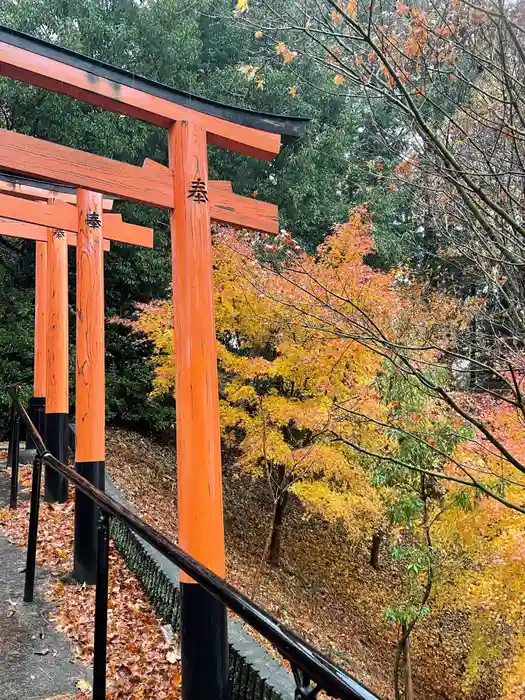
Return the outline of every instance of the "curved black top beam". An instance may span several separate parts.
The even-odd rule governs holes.
[[[64,48],[4,26],[0,25],[0,41],[61,62],[118,84],[122,84],[187,108],[241,125],[280,135],[283,143],[291,143],[302,137],[309,119],[274,115],[226,105],[176,89]]]
[[[38,188],[52,192],[60,192],[76,196],[77,192],[77,188],[50,182],[42,180],[34,179],[2,170],[0,170],[0,181],[7,182],[14,186],[18,185]],[[111,200],[117,200],[118,197],[108,195],[104,195],[104,199]]]

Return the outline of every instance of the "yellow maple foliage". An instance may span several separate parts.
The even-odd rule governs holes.
[[[249,5],[248,0],[237,0],[235,8],[235,12],[236,16],[240,16],[244,14],[248,11],[249,7]]]
[[[252,247],[232,231],[225,229],[215,236],[214,258],[215,300],[221,391],[221,426],[224,445],[235,453],[238,465],[253,475],[268,478],[275,488],[272,494],[277,506],[293,491],[312,512],[321,512],[325,517],[342,519],[355,537],[371,531],[382,517],[379,498],[373,490],[356,454],[334,437],[341,431],[341,419],[334,402],[351,402],[368,410],[381,410],[374,382],[382,358],[354,340],[330,337],[324,329],[316,330],[305,323],[305,310],[312,311],[312,300],[307,290],[302,291],[295,282],[302,279],[308,269],[329,284],[344,278],[339,289],[377,313],[388,313],[391,277],[371,270],[363,262],[363,255],[372,248],[369,222],[363,211],[356,211],[348,224],[340,227],[318,250],[317,259],[302,252],[297,255],[298,267],[288,270],[294,279],[287,280],[259,261]],[[162,392],[171,390],[174,378],[171,342],[172,324],[169,303],[161,302],[142,307],[136,327],[154,342],[157,373],[155,391]],[[371,446],[384,439],[376,431],[358,421],[345,421],[344,434]],[[266,242],[263,247],[274,248],[278,242]],[[290,240],[289,234],[282,234],[281,239]]]
[[[525,692],[525,635],[523,631],[525,619],[525,533],[522,514],[494,500],[479,498],[471,509],[458,513],[445,515],[439,526],[439,535],[444,547],[456,555],[448,567],[448,584],[443,587],[440,596],[442,605],[453,603],[469,617],[471,642],[467,658],[463,687],[467,691],[481,681],[483,674],[503,667],[501,700],[515,700]],[[460,445],[454,456],[493,488],[499,482],[502,496],[511,501],[522,503],[525,495],[525,476],[517,475],[515,469],[489,446],[480,434],[473,439]],[[522,460],[525,456],[525,427],[519,414],[512,406],[484,395],[476,399],[475,411],[491,428],[507,449]],[[457,475],[458,468],[451,464],[450,473]]]
[[[452,329],[462,330],[474,311],[439,292],[420,288],[404,268],[387,272],[375,271],[363,262],[374,247],[367,210],[361,207],[352,212],[348,222],[336,227],[312,256],[302,252],[286,231],[275,238],[259,236],[254,243],[231,229],[219,229],[214,238],[215,303],[220,387],[221,429],[224,449],[230,453],[239,468],[269,484],[274,505],[271,543],[279,545],[286,505],[291,493],[304,504],[305,513],[343,522],[351,538],[367,537],[385,524],[385,506],[391,506],[397,496],[390,485],[371,484],[368,466],[345,442],[375,453],[399,455],[400,441],[381,422],[423,436],[430,447],[436,444],[431,432],[440,431],[445,437],[462,430],[461,422],[433,400],[408,410],[408,399],[387,398],[384,360],[358,333],[366,334],[367,317],[391,339],[410,346],[417,338],[430,337],[442,346]],[[439,482],[434,509],[433,548],[439,555],[440,572],[431,605],[459,608],[470,619],[471,641],[465,668],[465,691],[477,683],[487,663],[509,656],[503,676],[503,700],[519,697],[524,685],[525,636],[521,631],[525,617],[525,538],[520,514],[491,499],[471,498],[463,508],[464,486]],[[155,392],[170,392],[174,385],[171,308],[167,301],[141,307],[135,326],[154,342],[156,373]],[[520,499],[523,486],[500,457],[480,447],[477,437],[468,440],[465,435],[454,442],[454,459],[492,478],[514,476],[513,498]],[[511,408],[475,400],[477,408],[499,430],[503,440],[525,445],[524,427]],[[435,362],[436,350],[430,348],[420,355],[422,366]],[[452,476],[461,475],[455,462],[445,463],[444,471]],[[279,275],[267,259],[281,254]],[[430,449],[426,454],[432,469],[438,468]],[[412,445],[421,454],[419,442]]]
[[[256,477],[264,477],[271,486],[276,512],[292,492],[303,501],[308,510],[343,520],[354,537],[370,533],[382,519],[380,489],[370,489],[369,478],[358,454],[347,445],[356,444],[373,451],[387,451],[394,446],[389,436],[372,421],[358,419],[347,412],[348,407],[377,421],[386,420],[389,407],[383,402],[377,380],[383,369],[384,356],[361,340],[372,317],[388,336],[409,342],[415,336],[414,307],[423,326],[431,321],[434,334],[446,334],[459,319],[459,309],[443,295],[417,299],[419,293],[415,284],[405,289],[397,283],[398,271],[382,272],[370,268],[362,259],[374,249],[369,216],[364,206],[353,211],[348,222],[337,227],[318,248],[315,256],[304,253],[287,232],[260,240],[258,251],[241,235],[229,229],[219,229],[214,238],[214,266],[217,351],[220,373],[222,441],[226,449],[231,451],[240,467]],[[154,342],[157,377],[154,391],[170,392],[174,384],[171,311],[167,301],[143,306],[135,326]],[[265,256],[284,253],[280,275],[265,260]]]

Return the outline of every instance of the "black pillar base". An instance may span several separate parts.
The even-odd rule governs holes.
[[[74,553],[74,565],[73,576],[78,582],[93,586],[96,582],[97,568],[97,530],[99,519],[99,509],[90,498],[77,489],[75,493],[75,530]],[[97,488],[104,492],[105,488],[105,462],[101,461],[95,462],[77,462],[75,466],[77,473],[84,477]]]
[[[183,683],[182,688],[182,700],[224,700],[229,699],[227,617],[225,606],[196,583],[180,582],[181,600],[181,655]]]
[[[28,414],[40,435],[43,436],[45,429],[45,409],[46,401],[45,397],[30,397],[28,404]],[[26,433],[26,450],[31,450],[35,449],[35,445],[30,435]]]
[[[47,413],[45,417],[46,428],[45,431],[45,437],[46,445],[50,453],[61,462],[67,464],[68,460],[69,416],[65,413]],[[67,501],[68,495],[68,484],[67,479],[58,473],[46,464],[45,471],[45,501],[50,503],[57,502],[62,503]]]

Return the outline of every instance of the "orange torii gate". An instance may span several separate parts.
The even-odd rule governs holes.
[[[40,433],[44,435],[45,423],[46,395],[46,365],[48,361],[46,351],[48,328],[47,306],[48,292],[48,279],[57,281],[56,275],[48,276],[48,231],[52,229],[11,219],[0,217],[0,236],[4,236],[35,240],[35,302],[34,347],[33,394],[29,402],[28,413]],[[69,246],[76,246],[77,235],[68,231],[67,236],[67,242]],[[60,458],[57,452],[53,450],[52,440],[57,431],[50,430],[50,439],[48,446],[52,454]],[[110,240],[104,240],[104,251],[110,250]],[[25,446],[29,449],[34,447],[28,435]],[[48,405],[48,410],[53,406],[53,400]],[[46,500],[51,497],[47,490]],[[49,485],[46,479],[46,487]],[[59,498],[51,500],[62,500]]]
[[[95,297],[101,294],[99,258],[88,252],[101,241],[102,227],[101,193],[168,209],[171,213],[173,285],[175,336],[178,340],[176,359],[177,448],[179,537],[181,547],[220,576],[225,575],[217,369],[212,286],[210,219],[276,234],[278,225],[276,206],[235,195],[222,184],[208,182],[207,144],[211,144],[267,160],[279,153],[282,141],[292,142],[302,135],[307,121],[257,113],[226,106],[176,90],[9,29],[0,27],[0,75],[18,79],[168,129],[169,168],[147,160],[142,168],[60,146],[0,129],[0,168],[79,188],[78,244],[86,254],[85,284],[88,279]],[[224,606],[191,581],[181,576],[181,633],[184,700],[201,700],[226,697],[228,677],[226,615]],[[96,308],[86,310],[91,320],[88,337],[78,339],[77,353],[85,351],[82,343],[91,343],[85,366],[91,382],[90,400],[96,403],[103,381],[100,340],[103,328]],[[87,454],[84,449],[97,434],[82,435],[78,429],[76,467],[83,475],[103,471],[104,449]],[[103,431],[103,424],[93,421],[93,430]],[[91,404],[85,405],[88,412],[96,412]]]
[[[39,432],[43,433],[45,423],[41,417],[45,410],[46,380],[46,345],[47,323],[47,254],[48,228],[11,219],[0,217],[0,235],[35,240],[35,310],[33,395],[29,403],[28,411]],[[0,193],[6,193],[21,200],[56,201],[76,204],[76,192],[48,183],[44,185],[40,182],[18,177],[14,178],[0,172]],[[68,245],[76,247],[76,233],[67,232]],[[103,210],[108,211],[113,208],[113,200],[105,198]],[[104,239],[104,250],[110,250],[110,240]],[[33,447],[29,439],[26,444],[28,448]]]
[[[63,226],[72,228],[71,214],[74,222],[77,217],[76,208],[63,201],[75,202],[76,196],[40,187],[19,183],[12,189],[12,183],[0,180],[0,189],[16,192],[16,196],[0,195],[0,235],[34,239],[36,245],[35,274],[34,395],[32,401],[33,412],[45,410],[45,430],[47,447],[54,456],[67,464],[68,458],[69,394],[68,271],[67,245],[77,246],[77,234],[64,230]],[[111,215],[104,220],[110,222],[106,234],[109,238],[148,247],[153,246],[153,230],[123,223],[120,215]],[[67,481],[49,467],[46,471],[45,488],[46,500],[50,502],[64,502],[67,498]],[[47,204],[20,200],[24,197],[43,201],[48,194]],[[103,250],[109,250],[110,240],[103,239]],[[104,204],[109,209],[112,205],[112,200],[105,200]]]

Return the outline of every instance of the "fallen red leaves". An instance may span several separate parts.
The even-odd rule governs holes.
[[[280,570],[264,567],[255,600],[281,621],[349,670],[383,697],[389,697],[391,664],[395,648],[392,637],[380,618],[381,612],[376,572],[370,572],[355,558],[341,532],[336,540],[313,524],[305,524],[301,514],[291,509],[285,534],[293,540],[285,550],[285,559]],[[130,431],[111,429],[107,431],[107,468],[115,483],[134,505],[142,517],[169,537],[177,540],[176,487],[176,459],[174,445],[162,445]],[[251,597],[254,577],[259,564],[261,548],[267,536],[268,505],[265,501],[265,492],[257,483],[224,465],[224,496],[228,581]],[[250,633],[274,656],[276,650],[263,638],[248,627]],[[362,607],[369,607],[369,615],[365,618]],[[380,625],[381,641],[376,635]]]
[[[110,560],[108,627],[107,699],[112,700],[179,700],[181,679],[177,654],[166,641],[159,623],[136,578],[129,572],[120,556],[111,545]],[[71,499],[66,505],[41,503],[37,558],[38,564],[52,572],[52,577],[45,591],[46,598],[52,600],[56,608],[52,622],[71,639],[78,661],[92,663],[95,587],[85,587],[68,581],[64,576],[70,573],[72,568],[73,518],[74,503]],[[5,535],[18,546],[26,547],[29,501],[21,501],[16,511],[0,509],[0,524]],[[30,469],[23,467],[21,471],[21,483],[27,486]],[[77,692],[77,699],[89,697],[89,685]]]

